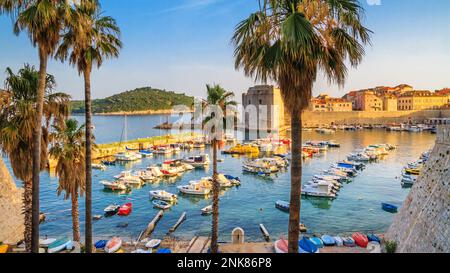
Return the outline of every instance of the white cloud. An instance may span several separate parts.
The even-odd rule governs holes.
[[[371,6],[378,5],[376,6],[381,5],[381,0],[367,0],[367,4]]]

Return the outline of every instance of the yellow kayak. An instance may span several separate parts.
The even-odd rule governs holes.
[[[1,245],[0,248],[0,253],[7,253],[9,246],[7,245]]]

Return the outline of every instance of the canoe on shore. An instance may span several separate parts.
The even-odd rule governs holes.
[[[104,249],[106,253],[114,253],[118,251],[122,245],[122,240],[118,237],[114,237],[108,241]]]
[[[299,253],[319,253],[319,250],[317,246],[306,237],[303,237],[299,242]]]
[[[288,241],[286,239],[282,238],[281,238],[274,243],[275,252],[278,253],[288,253]]]
[[[72,245],[72,241],[70,239],[66,238],[62,238],[55,241],[48,246],[48,253],[56,253],[66,249],[67,248],[71,245]]]

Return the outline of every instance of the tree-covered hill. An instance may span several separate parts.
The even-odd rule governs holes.
[[[193,103],[193,97],[187,96],[187,95],[164,90],[154,89],[150,87],[144,87],[114,95],[106,98],[93,100],[92,104],[94,113],[104,113],[127,112],[146,111],[169,110],[176,105],[184,105],[191,107]],[[84,101],[72,101],[71,105],[72,113],[76,114],[85,112]]]

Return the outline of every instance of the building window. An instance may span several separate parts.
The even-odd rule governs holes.
[[[262,104],[262,100],[259,100],[259,104]]]

